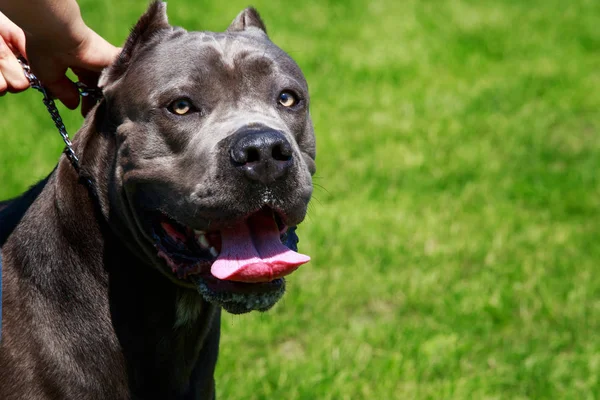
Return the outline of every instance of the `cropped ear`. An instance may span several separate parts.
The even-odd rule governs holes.
[[[266,35],[267,31],[265,25],[256,9],[252,7],[248,7],[238,14],[238,15],[233,21],[227,29],[227,32],[237,32],[246,30],[250,28],[256,28],[262,30]]]
[[[122,76],[129,66],[131,60],[136,50],[155,37],[158,33],[167,29],[172,29],[168,22],[166,10],[166,3],[161,1],[155,0],[150,5],[147,10],[140,18],[131,31],[127,39],[117,60],[109,67],[104,70],[99,80],[98,87],[105,88],[108,84],[117,80]]]

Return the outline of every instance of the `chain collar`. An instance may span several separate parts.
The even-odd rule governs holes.
[[[66,146],[63,151],[78,174],[80,171],[79,160],[72,147],[72,143],[69,137],[65,126],[54,101],[42,83],[31,71],[30,67],[24,58],[19,57],[18,60],[23,69],[25,77],[29,80],[30,87],[35,89],[41,92],[43,96],[43,102],[47,109]],[[102,98],[102,93],[100,88],[91,88],[81,82],[77,82],[76,85],[80,96],[93,98],[97,101]]]

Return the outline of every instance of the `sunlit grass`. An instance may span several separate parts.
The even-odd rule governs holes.
[[[289,278],[289,290],[283,301],[270,313],[239,316],[225,315],[217,380],[221,399],[575,399],[594,398],[600,391],[600,276],[597,272],[600,258],[600,136],[600,3],[596,1],[402,1],[383,0],[366,2],[255,2],[274,41],[291,53],[305,71],[312,94],[312,113],[318,137],[318,168],[315,195],[308,218],[299,231],[301,249],[314,259]],[[0,199],[15,195],[50,171],[63,147],[36,93],[0,99]],[[169,2],[170,21],[190,29],[224,29],[246,2]],[[122,42],[145,2],[80,2],[89,24],[116,43]],[[81,122],[75,113],[63,112],[73,133]]]

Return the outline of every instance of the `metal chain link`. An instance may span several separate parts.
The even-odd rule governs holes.
[[[63,151],[78,174],[80,171],[79,160],[72,147],[72,143],[69,137],[65,126],[54,101],[41,82],[31,71],[31,69],[26,60],[19,56],[18,60],[22,67],[25,75],[29,82],[31,87],[41,92],[43,96],[43,102],[47,109],[66,146]],[[76,85],[80,95],[84,97],[90,97],[98,101],[102,96],[101,90],[97,88],[89,88],[84,84],[78,81]]]

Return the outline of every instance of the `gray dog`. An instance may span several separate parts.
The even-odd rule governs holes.
[[[154,2],[135,26],[118,60],[102,74],[100,84],[105,95],[86,120],[73,145],[81,164],[80,176],[63,156],[53,173],[22,196],[0,205],[0,241],[4,271],[4,327],[0,351],[0,399],[212,399],[215,395],[213,374],[217,358],[221,307],[233,313],[270,309],[284,292],[284,277],[309,259],[283,246],[289,228],[303,221],[312,191],[311,175],[315,172],[315,145],[306,80],[293,60],[269,40],[263,23],[254,8],[243,10],[224,33],[190,32],[168,25],[164,3]]]

